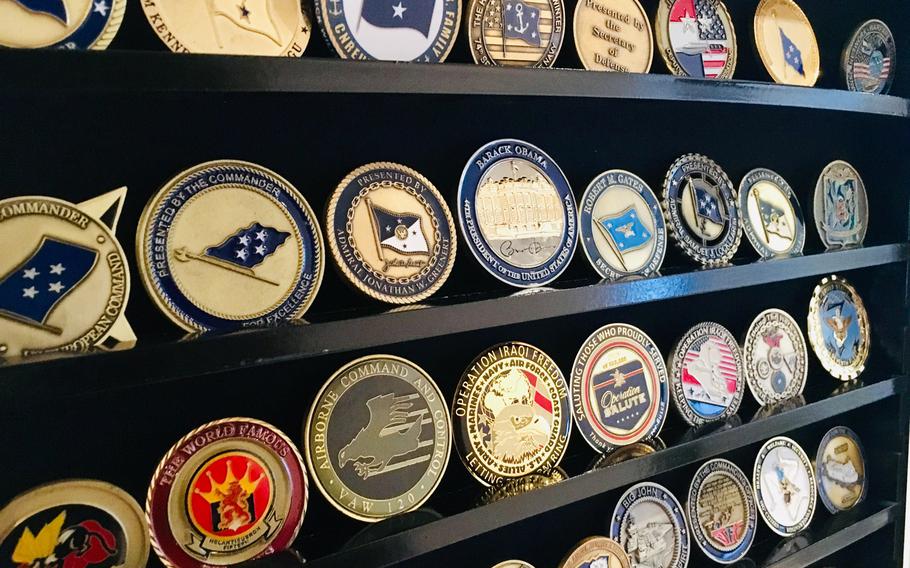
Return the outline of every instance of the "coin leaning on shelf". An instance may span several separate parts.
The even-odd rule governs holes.
[[[814,217],[821,240],[827,249],[862,245],[868,228],[868,204],[865,186],[856,169],[850,164],[842,160],[835,160],[827,165],[821,173],[816,184],[814,199]]]
[[[745,376],[751,392],[758,403],[763,406],[770,405],[802,395],[807,380],[808,358],[806,344],[801,329],[793,318],[783,310],[769,309],[760,313],[750,325],[743,341]]]
[[[805,223],[799,201],[790,185],[777,173],[766,168],[756,168],[747,173],[739,185],[738,204],[743,221],[743,229],[749,241],[762,258],[767,259],[777,256],[802,254],[806,234]]]
[[[686,568],[690,554],[690,536],[683,509],[674,495],[663,486],[652,482],[641,482],[627,489],[619,498],[610,521],[610,538],[619,543],[629,557],[633,566],[650,564],[667,568]]]
[[[583,540],[575,546],[559,564],[559,568],[631,568],[629,557],[624,549],[614,540],[600,536],[593,536]]]
[[[17,48],[41,48],[91,50],[106,49],[117,34],[125,14],[127,0],[58,0],[52,1],[15,0],[0,3],[0,47]]]
[[[744,557],[750,549],[756,533],[758,515],[751,485],[745,474],[733,463],[724,459],[713,459],[702,464],[694,475],[690,485],[686,506],[686,512],[694,541],[708,557],[719,563],[730,564]]]
[[[803,12],[793,0],[761,0],[756,9],[753,22],[753,34],[760,59],[768,73],[776,83],[813,87],[817,81],[820,73],[820,57],[818,44],[811,24]]]
[[[882,20],[873,19],[862,23],[855,31],[844,47],[841,67],[848,90],[874,94],[887,94],[893,82],[896,68],[896,50],[894,37],[889,27]]]
[[[565,32],[565,9],[563,0],[470,0],[465,19],[465,29],[472,57],[475,63],[492,66],[529,67],[552,67],[561,49]]]
[[[867,491],[866,467],[863,448],[858,436],[848,427],[838,426],[829,430],[824,436],[819,444],[815,465],[819,495],[823,504],[831,513],[835,513],[852,509],[865,498]]]
[[[787,437],[779,436],[765,442],[760,449],[756,458],[753,471],[752,483],[759,512],[770,529],[781,536],[791,536],[805,529],[810,523],[815,511],[817,496],[816,480],[812,464],[805,452],[797,443]]]
[[[583,0],[576,3],[573,24],[575,46],[584,68],[590,70],[647,73],[651,67],[653,56],[653,36],[648,16],[638,0]]]
[[[654,26],[657,46],[668,69],[673,75],[712,79],[731,79],[735,70],[737,59],[737,45],[732,20],[722,0],[659,0]]]
[[[823,279],[815,289],[810,301],[807,327],[810,344],[823,367],[834,377],[843,381],[853,380],[863,372],[869,354],[871,339],[871,330],[868,315],[862,300],[855,288],[843,278],[833,275]]]

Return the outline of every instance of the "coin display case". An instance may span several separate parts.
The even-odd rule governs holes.
[[[76,203],[125,184],[129,189],[117,233],[131,262],[132,286],[127,314],[139,340],[132,350],[12,362],[0,366],[0,384],[5,402],[0,429],[6,460],[0,476],[0,502],[44,482],[73,477],[96,478],[118,485],[143,503],[151,475],[170,445],[199,424],[229,416],[249,416],[272,423],[297,441],[314,396],[333,371],[359,356],[383,353],[409,358],[431,374],[450,403],[462,371],[478,352],[503,341],[524,341],[543,349],[567,375],[581,342],[595,329],[612,322],[630,323],[648,333],[666,357],[682,333],[701,321],[719,322],[741,340],[754,316],[768,307],[786,310],[804,329],[813,288],[826,275],[844,276],[857,288],[869,312],[873,338],[867,367],[857,381],[843,384],[826,373],[811,350],[804,398],[762,410],[747,391],[737,414],[723,423],[692,430],[671,410],[660,436],[666,449],[602,469],[592,467],[598,456],[575,430],[562,464],[567,480],[491,502],[454,454],[437,491],[419,511],[370,526],[341,515],[311,485],[309,505],[295,550],[248,563],[249,567],[349,567],[488,566],[517,557],[540,567],[554,566],[583,537],[606,534],[616,500],[630,485],[647,479],[662,484],[684,502],[692,475],[705,460],[722,456],[749,474],[761,443],[779,434],[796,440],[812,458],[826,430],[841,425],[855,430],[865,447],[870,491],[861,506],[832,516],[820,505],[807,531],[785,541],[761,522],[749,557],[757,566],[793,567],[854,565],[899,566],[902,558],[907,477],[910,366],[908,302],[910,298],[910,160],[910,72],[897,56],[896,80],[886,97],[844,91],[839,69],[841,50],[858,24],[872,17],[886,21],[894,32],[898,51],[910,43],[910,4],[885,0],[799,1],[813,25],[821,48],[822,75],[815,89],[772,84],[750,46],[755,0],[728,1],[740,48],[733,81],[672,78],[656,53],[650,75],[581,72],[569,27],[556,69],[494,69],[473,65],[463,34],[445,63],[438,65],[351,62],[334,59],[316,29],[303,59],[170,54],[153,34],[137,1],[130,1],[121,31],[105,52],[0,51],[0,198],[43,194]],[[577,198],[597,173],[619,167],[642,177],[659,195],[667,167],[684,153],[699,152],[718,162],[735,183],[756,166],[776,170],[792,185],[807,219],[807,240],[802,256],[762,261],[744,238],[731,265],[702,270],[671,244],[659,276],[601,283],[579,249],[564,274],[548,287],[517,292],[489,276],[460,242],[453,271],[438,293],[418,305],[390,308],[350,288],[335,269],[329,267],[305,323],[185,337],[160,313],[142,287],[135,261],[135,230],[144,204],[177,172],[206,160],[232,158],[263,164],[295,184],[320,216],[334,188],[348,172],[370,161],[394,161],[416,169],[433,182],[454,212],[459,175],[471,153],[490,140],[511,137],[527,140],[549,153],[565,172]],[[864,179],[869,201],[869,229],[863,248],[825,251],[811,217],[815,181],[824,166],[837,158],[853,163]],[[713,565],[693,544],[689,567]],[[642,2],[653,18],[658,0]],[[153,553],[148,566],[162,566]]]

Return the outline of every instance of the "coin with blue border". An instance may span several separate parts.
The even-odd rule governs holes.
[[[473,255],[487,271],[502,281],[516,287],[532,287],[546,285],[559,277],[569,264],[577,245],[577,212],[575,199],[566,176],[552,158],[534,145],[516,139],[503,139],[490,142],[476,151],[465,166],[459,183],[458,204],[461,232]]]
[[[579,226],[581,242],[587,257],[597,272],[604,278],[613,279],[631,275],[652,275],[659,270],[665,256],[667,235],[663,216],[659,202],[651,189],[640,177],[623,170],[609,170],[599,175],[589,184],[581,200],[579,211]]]
[[[827,249],[862,245],[868,228],[868,204],[865,186],[857,170],[850,164],[842,160],[835,160],[824,168],[817,181],[814,198],[814,219],[821,239]]]
[[[14,0],[0,3],[0,46],[15,48],[49,48],[79,50],[107,48],[119,30],[126,9],[126,0]]]
[[[190,332],[267,325],[300,318],[315,298],[324,270],[324,250],[318,220],[300,192],[275,172],[253,163],[231,160],[218,160],[197,165],[175,176],[150,200],[140,218],[136,241],[138,262],[143,283],[158,307],[176,324]]]
[[[856,379],[862,372],[869,354],[871,339],[871,331],[868,315],[861,298],[854,287],[841,277],[834,275],[823,279],[815,289],[811,298],[808,319],[808,335],[810,344],[823,367],[835,378],[845,381]]]
[[[819,444],[815,463],[819,495],[823,504],[832,513],[849,510],[855,507],[865,498],[868,488],[863,447],[856,433],[848,427],[836,426],[826,433]]]
[[[740,183],[738,196],[739,208],[743,218],[743,229],[749,241],[762,258],[771,258],[778,256],[802,254],[805,238],[805,223],[799,201],[791,187],[782,176],[769,169],[763,168],[756,168],[747,173]]]
[[[693,539],[702,551],[711,559],[722,564],[731,564],[742,558],[750,549],[756,533],[758,513],[748,478],[734,463],[723,459],[713,459],[700,466],[691,481],[686,506],[686,510]]]
[[[896,56],[895,40],[891,31],[885,23],[877,19],[873,19],[860,24],[846,45],[842,57],[842,70],[848,90],[874,94],[887,94],[894,79]]]
[[[661,568],[685,568],[688,563],[690,551],[690,537],[683,510],[677,499],[667,488],[652,482],[642,482],[631,487],[623,493],[613,512],[610,525],[610,538],[618,542],[629,556],[633,566],[651,566]]]

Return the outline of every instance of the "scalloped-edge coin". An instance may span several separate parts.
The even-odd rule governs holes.
[[[686,568],[690,553],[690,537],[683,509],[674,495],[666,488],[658,484],[650,482],[642,482],[631,487],[622,494],[614,510],[610,525],[610,538],[618,542],[629,556],[633,566],[658,566],[662,568]]]
[[[11,48],[43,48],[77,50],[100,50],[108,47],[118,32],[126,10],[127,0],[13,0],[9,2],[0,2],[0,46]]]
[[[743,342],[746,381],[752,394],[758,403],[763,406],[791,399],[802,394],[807,380],[808,358],[806,343],[800,328],[794,319],[781,309],[769,309],[758,314],[749,327]]]
[[[136,501],[122,489],[100,480],[74,479],[50,483],[32,489],[16,497],[0,510],[0,558],[6,559],[5,565],[24,567],[82,567],[90,560],[91,565],[115,568],[132,568],[146,565],[150,546],[145,515]]]
[[[592,536],[583,540],[575,546],[559,564],[559,568],[631,568],[629,557],[619,543],[609,538],[601,536]]]
[[[689,329],[675,345],[668,362],[672,399],[677,410],[686,423],[692,426],[699,426],[714,421],[721,421],[737,413],[742,400],[745,386],[743,357],[736,339],[724,326],[713,322],[702,322]]]
[[[811,24],[803,12],[793,0],[761,0],[756,9],[753,22],[753,34],[760,59],[769,74],[776,83],[811,87],[817,82],[820,72],[820,58],[818,44]]]
[[[648,73],[652,64],[654,45],[652,30],[647,13],[638,0],[583,0],[577,2],[574,14],[573,27],[576,50],[584,68],[588,70],[642,73]]]
[[[205,424],[185,435],[167,453],[156,468],[149,488],[146,505],[152,546],[162,563],[169,568],[204,568],[237,564],[286,549],[292,544],[302,524],[309,494],[306,474],[300,454],[289,438],[272,425],[250,418],[226,418]]]
[[[835,513],[852,509],[864,499],[868,490],[866,474],[866,468],[863,447],[857,435],[849,427],[837,426],[828,431],[823,437],[818,448],[815,464],[819,495],[823,504],[831,513]]]
[[[808,324],[808,335],[810,344],[823,367],[834,377],[844,382],[857,378],[863,371],[869,354],[871,339],[871,329],[867,312],[861,298],[853,286],[844,279],[835,275],[823,279],[815,288],[809,305]]]
[[[894,77],[896,65],[896,50],[894,37],[889,27],[882,20],[872,19],[861,24],[855,31],[845,46],[842,56],[842,70],[848,90],[874,94],[887,94],[891,87]]]
[[[389,162],[378,162],[364,165],[347,175],[336,188],[328,202],[326,228],[329,246],[336,264],[349,282],[368,296],[392,304],[407,304],[421,301],[438,291],[450,275],[455,259],[457,245],[453,219],[443,197],[428,179],[409,167]]]
[[[566,25],[565,6],[563,0],[468,0],[469,4],[465,21],[465,28],[471,54],[475,63],[488,66],[529,67],[542,68],[553,67],[562,47]]]
[[[731,79],[735,70],[737,58],[737,42],[732,20],[723,2],[719,0],[659,0],[654,26],[657,46],[668,69],[673,75],[711,79]]]
[[[752,544],[756,532],[758,515],[752,489],[747,476],[732,462],[722,459],[713,459],[701,465],[691,481],[686,505],[686,509],[693,540],[710,559],[722,564],[732,564],[745,556]]]
[[[650,187],[638,176],[623,170],[609,170],[598,175],[588,186],[581,200],[579,208],[579,232],[583,250],[594,268],[603,278],[615,279],[631,275],[652,275],[660,269],[666,250],[667,234],[661,206]]]
[[[739,185],[738,204],[743,220],[743,229],[749,241],[762,258],[768,259],[777,256],[802,254],[806,235],[805,223],[799,201],[794,191],[784,178],[772,170],[764,168],[756,168],[747,173]]]
[[[756,458],[753,471],[752,482],[756,504],[762,517],[771,530],[782,536],[791,536],[807,528],[815,511],[817,496],[816,478],[813,472],[813,465],[803,449],[791,439],[780,436],[766,441],[760,449]]]
[[[850,246],[862,246],[868,227],[868,204],[865,186],[857,170],[850,164],[842,160],[835,160],[827,165],[820,174],[816,185],[814,197],[814,214],[816,225],[821,239],[826,248],[832,248]]]
[[[726,173],[714,161],[700,154],[686,154],[675,161],[667,172],[663,188],[663,205],[667,224],[672,235],[685,254],[705,266],[715,266],[727,263],[732,259],[740,243],[742,219],[737,206],[737,193]]]
[[[521,560],[509,560],[498,563],[491,568],[535,568],[531,564]]]
[[[314,299],[324,272],[324,246],[317,218],[301,193],[280,175],[260,165],[236,160],[218,160],[203,163],[183,171],[167,182],[147,204],[141,216],[136,235],[137,260],[143,284],[156,305],[173,323],[190,332],[269,325],[302,317]]]

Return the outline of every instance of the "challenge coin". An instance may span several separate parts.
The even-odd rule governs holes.
[[[547,472],[556,467],[565,453],[571,431],[571,423],[567,384],[556,363],[547,355],[535,347],[522,342],[510,342],[493,346],[475,358],[464,372],[457,387],[452,407],[456,446],[465,465],[472,475],[485,485],[495,485],[512,478],[522,477],[537,472]]]
[[[427,373],[411,361],[389,355],[375,355],[354,360],[335,372],[320,390],[308,415],[303,434],[307,462],[316,485],[329,502],[344,514],[361,521],[374,522],[419,508],[428,500],[440,482],[447,465],[451,447],[451,423],[442,393]]]
[[[572,549],[559,565],[559,568],[631,568],[629,558],[624,549],[614,540],[600,536],[593,536],[582,541]]]
[[[756,503],[763,519],[774,532],[783,536],[790,536],[808,527],[814,513],[816,502],[816,481],[809,458],[797,443],[787,437],[776,437],[767,441],[760,449],[754,465],[753,482]]]
[[[845,161],[837,160],[827,165],[820,175],[816,185],[814,199],[814,215],[820,238],[827,248],[850,246],[861,246],[866,234],[868,223],[868,203],[864,184],[856,169]]]
[[[663,426],[669,401],[667,368],[656,345],[644,332],[633,326],[619,323],[605,325],[590,335],[579,350],[573,365],[571,379],[572,412],[576,424],[587,442],[597,451],[604,452],[655,437]]]
[[[454,222],[443,198],[429,180],[414,170],[398,164],[384,162],[367,164],[351,172],[338,186],[328,202],[327,227],[329,247],[337,265],[349,282],[364,293],[376,299],[393,304],[406,304],[420,301],[434,294],[448,278],[454,264],[456,249]]]
[[[119,30],[126,8],[126,0],[13,0],[0,3],[0,46],[12,48],[45,48],[79,50],[94,49],[98,50],[107,48]]]
[[[843,279],[833,275],[823,279],[815,289],[810,302],[808,321],[808,334],[813,350],[824,368],[834,377],[844,381],[853,380],[863,372],[869,352],[871,339],[869,319],[862,300],[854,288]]]
[[[577,213],[575,199],[566,177],[552,158],[535,146],[519,140],[505,139],[491,142],[479,149],[466,164],[459,183],[458,200],[461,231],[472,253],[485,269],[503,282],[522,288],[546,285],[556,279],[569,265],[577,244]]]
[[[662,568],[684,568],[688,565],[690,541],[689,534],[682,508],[676,498],[663,486],[650,482],[642,482],[631,487],[622,495],[614,510],[610,526],[610,537],[619,543],[630,558],[632,566],[652,566]]]
[[[708,422],[724,420],[737,412],[742,400],[744,389],[744,362],[738,343],[726,328],[714,322],[702,322],[687,331],[674,347],[668,366],[674,404],[686,423],[692,426],[700,426]]]
[[[738,203],[740,212],[743,218],[743,229],[749,241],[762,258],[768,259],[777,256],[802,254],[805,238],[805,223],[799,201],[790,185],[777,172],[764,168],[757,168],[746,174],[739,186]]]
[[[769,309],[760,313],[752,322],[745,336],[743,347],[746,379],[750,390],[758,403],[763,406],[791,399],[802,394],[807,378],[807,348],[801,329],[790,315],[780,309]]]
[[[507,480],[497,485],[491,486],[484,491],[479,500],[479,505],[487,505],[505,499],[531,492],[560,483],[569,477],[561,468],[557,467],[548,472],[534,473],[522,477]]]
[[[535,568],[530,564],[520,560],[508,560],[503,562],[499,563],[491,568]]]
[[[753,24],[753,32],[759,56],[765,68],[776,83],[804,86],[813,86],[819,77],[820,69],[820,58],[818,44],[810,22],[794,0],[761,0],[756,9]]]
[[[859,439],[851,429],[841,426],[833,428],[826,433],[819,445],[815,466],[818,479],[818,488],[821,501],[831,513],[852,509],[864,499],[867,489],[863,449]]]
[[[742,221],[737,205],[736,191],[725,172],[715,162],[700,154],[687,154],[675,161],[668,171],[665,179],[663,199],[666,219],[672,235],[685,253],[703,265],[714,266],[730,262],[740,243]]]
[[[842,69],[848,90],[876,94],[887,94],[894,78],[896,51],[894,38],[888,26],[880,20],[874,19],[865,22],[858,27],[845,47],[842,58]]]
[[[617,448],[604,454],[598,456],[588,470],[597,470],[612,466],[617,464],[647,456],[666,448],[666,446],[660,438],[652,438],[654,439],[635,443]]]
[[[165,184],[146,206],[140,219],[136,240],[138,262],[143,283],[156,304],[175,324],[190,332],[264,325],[300,318],[314,299],[324,271],[324,250],[318,220],[300,192],[278,174],[256,164],[230,160],[202,163],[179,174]]]
[[[298,0],[275,2],[268,0],[208,0],[204,2],[185,2],[178,0],[142,0],[140,3],[152,28],[164,44],[172,51],[178,53],[200,53],[300,57],[306,48],[311,34],[311,19],[305,4]]]
[[[110,484],[93,480],[68,480],[40,486],[16,497],[0,511],[0,558],[4,558],[4,565],[22,567],[59,567],[64,568],[90,566],[121,568],[145,566],[149,555],[149,539],[145,516],[136,501],[124,491]]]
[[[564,36],[565,20],[565,8],[562,0],[470,0],[465,26],[474,63],[493,66],[532,67],[552,67],[561,49]]]
[[[731,79],[736,66],[737,46],[732,20],[724,4],[719,0],[660,0],[656,16],[655,29],[657,44],[668,68],[674,75],[710,79]]]
[[[650,69],[653,57],[653,37],[648,17],[638,0],[583,0],[576,4],[573,27],[575,44],[578,55],[585,69],[599,71],[609,71],[647,73]]]
[[[718,563],[731,564],[745,556],[752,544],[757,528],[757,511],[752,489],[745,474],[732,462],[722,459],[714,459],[705,463],[697,470],[690,485],[686,508],[693,539],[707,556]]]
[[[621,170],[611,170],[601,174],[591,182],[583,195],[579,212],[579,224],[581,242],[586,255],[594,268],[604,278],[615,279],[630,275],[652,275],[658,271],[663,261],[666,249],[667,233],[660,205],[655,195],[645,182],[635,175]]]
[[[439,63],[446,59],[456,39],[461,15],[461,0],[315,0],[316,15],[324,36],[341,59],[401,61]]]
[[[127,191],[125,187],[77,204],[50,197],[28,196],[0,200],[0,242],[13,244],[0,258],[0,358],[12,358],[57,352],[79,352],[130,345],[137,340],[125,316],[130,288],[129,268],[124,252],[115,236],[116,227]]]
[[[173,568],[205,568],[215,565],[231,565],[286,549],[294,540],[303,521],[309,494],[306,475],[300,455],[290,440],[274,426],[249,418],[227,418],[205,424],[187,434],[172,447],[158,465],[149,488],[146,506],[153,548],[164,565]]]

